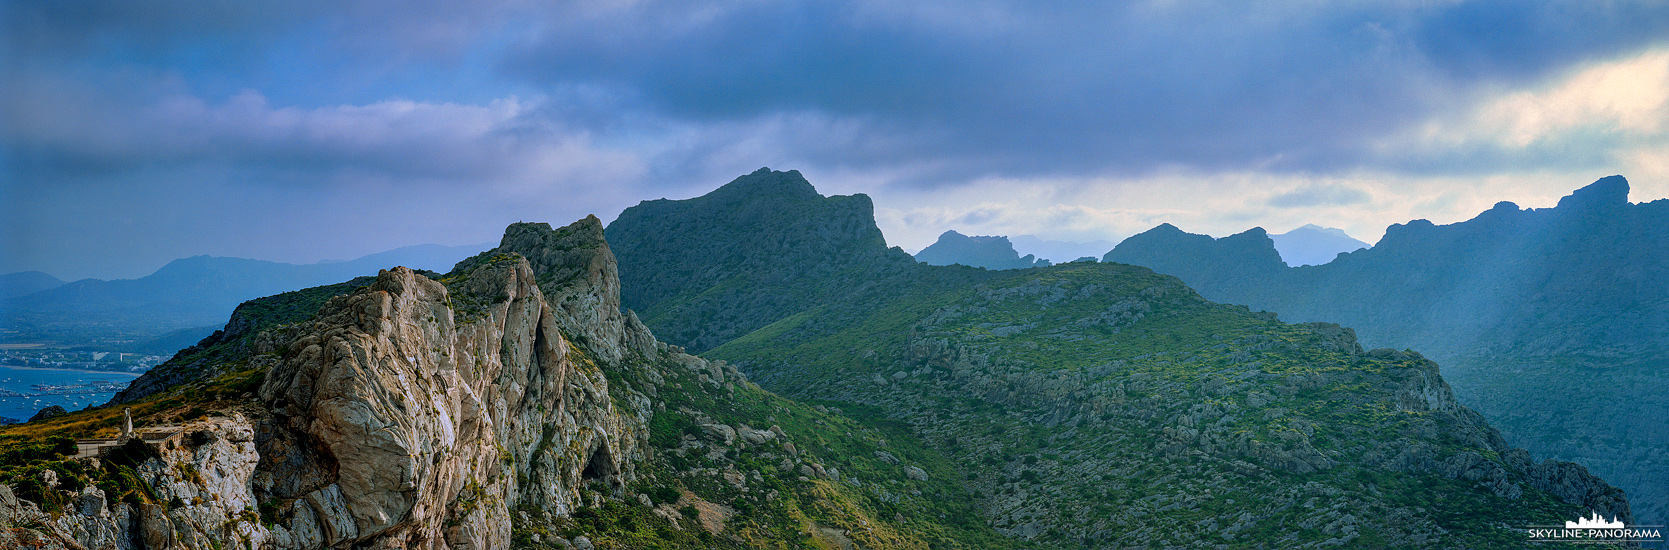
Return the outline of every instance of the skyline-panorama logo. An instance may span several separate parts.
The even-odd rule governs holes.
[[[1607,519],[1597,511],[1592,511],[1589,517],[1581,517],[1574,521],[1566,521],[1562,527],[1555,525],[1532,525],[1524,529],[1530,541],[1555,541],[1571,543],[1598,544],[1617,544],[1665,541],[1661,533],[1664,525],[1642,525],[1628,526],[1618,517]]]

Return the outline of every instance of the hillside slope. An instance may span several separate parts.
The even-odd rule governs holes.
[[[65,284],[65,282],[45,273],[37,271],[26,271],[0,275],[0,299],[10,298],[48,290]]]
[[[897,428],[782,399],[751,384],[732,367],[687,355],[659,342],[619,304],[616,266],[596,217],[554,230],[544,224],[513,224],[499,247],[462,262],[447,275],[392,268],[371,279],[245,303],[241,325],[198,347],[193,370],[181,363],[170,384],[128,403],[140,428],[178,434],[131,439],[92,458],[75,458],[72,437],[115,436],[122,409],[109,406],[0,430],[0,545],[51,548],[770,548],[793,547],[898,549],[1015,547],[972,517],[968,496],[946,471],[947,461]],[[320,300],[316,314],[292,321],[287,312]]]
[[[788,396],[861,405],[903,423],[953,459],[983,518],[1001,533],[1064,548],[1148,545],[1284,548],[1347,544],[1366,546],[1481,547],[1523,544],[1523,534],[1506,526],[1546,522],[1594,508],[1627,515],[1623,494],[1571,463],[1531,461],[1528,454],[1508,447],[1478,414],[1457,404],[1434,363],[1407,351],[1362,351],[1347,328],[1280,324],[1273,316],[1205,301],[1175,279],[1130,266],[1078,263],[1016,272],[913,264],[894,271],[864,273],[845,295],[810,303],[705,354],[739,365],[763,385]],[[792,228],[757,218],[707,230],[722,240],[749,234],[787,235]],[[723,304],[683,302],[690,319],[701,319]],[[612,234],[643,239],[659,230],[643,224]],[[775,198],[764,195],[744,208],[769,211]],[[828,281],[782,278],[815,289]],[[665,293],[700,292],[700,282]],[[711,267],[715,279],[739,275]],[[755,272],[747,276],[770,281],[777,274]]]
[[[606,229],[609,242],[619,257],[623,305],[635,311],[661,339],[699,353],[793,313],[852,291],[873,274],[895,273],[917,262],[899,248],[888,249],[873,221],[873,203],[864,195],[821,197],[798,171],[780,172],[762,168],[699,198],[678,201],[666,200],[645,201],[627,209]]]
[[[1648,525],[1669,522],[1669,394],[1662,391],[1669,368],[1669,223],[1669,199],[1630,205],[1626,180],[1614,175],[1577,190],[1551,208],[1525,210],[1504,202],[1468,221],[1438,227],[1422,219],[1390,227],[1376,247],[1343,255],[1325,265],[1282,268],[1261,229],[1217,240],[1164,225],[1126,240],[1106,256],[1106,260],[1146,266],[1180,278],[1209,299],[1273,311],[1288,321],[1333,321],[1353,327],[1368,345],[1419,349],[1441,362],[1462,401],[1484,413],[1513,443],[1539,455],[1580,462],[1629,491],[1637,515]]]

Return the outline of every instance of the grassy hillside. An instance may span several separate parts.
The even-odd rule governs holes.
[[[1072,264],[1000,275],[980,271],[972,284],[917,284],[874,300],[845,300],[846,322],[825,326],[835,307],[807,310],[711,351],[708,356],[736,362],[763,383],[793,396],[859,403],[906,424],[925,441],[949,455],[985,518],[1001,533],[1058,547],[1114,547],[1147,544],[1281,548],[1343,544],[1382,547],[1484,547],[1523,544],[1524,537],[1509,526],[1554,523],[1586,512],[1571,502],[1589,497],[1535,489],[1539,470],[1522,451],[1509,449],[1475,413],[1454,404],[1434,365],[1416,354],[1389,350],[1361,351],[1348,330],[1329,325],[1289,325],[1266,314],[1203,300],[1176,280],[1135,266]]]
[[[848,411],[784,399],[758,387],[722,363],[710,363],[652,343],[658,354],[634,353],[617,361],[600,360],[580,337],[565,335],[572,344],[570,359],[583,371],[602,372],[617,407],[633,410],[645,401],[651,413],[647,453],[633,457],[636,475],[622,491],[603,484],[584,489],[585,505],[564,516],[533,508],[518,509],[512,521],[515,546],[522,548],[564,548],[584,537],[597,548],[773,548],[911,550],[1035,547],[1006,538],[978,519],[971,497],[946,455],[917,439],[907,426],[866,410]],[[68,513],[83,486],[103,488],[110,502],[178,508],[187,504],[163,499],[136,471],[158,451],[138,440],[95,460],[71,458],[74,438],[115,437],[125,408],[132,408],[136,426],[185,425],[204,417],[240,415],[253,421],[257,441],[269,441],[273,413],[255,394],[283,348],[294,336],[294,323],[312,318],[323,300],[362,286],[353,282],[280,295],[246,303],[225,330],[175,358],[169,384],[124,404],[70,413],[39,422],[0,427],[0,481],[50,513]],[[436,278],[450,284],[449,305],[458,320],[478,316],[487,296],[469,294],[461,274]],[[539,274],[548,295],[558,295],[586,280],[553,272]],[[468,263],[521,261],[514,254],[486,254]],[[275,512],[264,506],[248,512],[274,524]],[[56,488],[41,482],[49,469],[59,482]]]
[[[650,426],[651,455],[639,467],[639,477],[620,499],[576,511],[572,517],[522,523],[515,534],[519,546],[556,548],[552,538],[584,536],[600,548],[721,548],[918,549],[1031,548],[1035,545],[1006,538],[979,520],[952,461],[939,451],[923,444],[906,426],[865,409],[844,410],[785,399],[761,389],[721,363],[637,358],[628,367],[604,370],[613,388],[630,388],[650,394],[656,411]],[[919,468],[925,475],[911,478],[908,468]],[[541,517],[539,510],[527,510],[531,517]]]
[[[1417,349],[1442,363],[1462,402],[1480,411],[1512,441],[1538,456],[1578,461],[1628,491],[1640,524],[1662,524],[1669,520],[1669,454],[1669,410],[1662,392],[1665,368],[1669,363],[1669,284],[1669,199],[1630,204],[1628,182],[1614,175],[1572,192],[1552,208],[1523,209],[1505,201],[1469,220],[1442,226],[1422,219],[1390,226],[1375,247],[1342,255],[1327,264],[1292,268],[1282,266],[1260,228],[1220,239],[1188,234],[1167,225],[1130,238],[1106,255],[1107,260],[1141,265],[1178,277],[1210,299],[1278,312],[1286,320],[1335,322],[1355,328],[1369,345]]]

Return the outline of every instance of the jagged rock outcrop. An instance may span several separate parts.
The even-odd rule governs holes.
[[[318,451],[297,463],[272,455],[270,476],[257,485],[270,497],[287,503],[275,535],[280,547],[301,548],[348,543],[368,547],[440,547],[499,548],[509,544],[509,511],[523,504],[562,514],[573,508],[589,480],[602,484],[602,490],[618,491],[630,465],[621,459],[635,453],[644,419],[614,408],[601,373],[574,360],[584,356],[566,341],[526,259],[511,257],[460,273],[459,291],[489,303],[479,318],[456,320],[445,285],[400,267],[384,273],[368,289],[332,301],[292,342],[282,363],[271,371],[260,394],[273,408],[274,440]],[[281,474],[292,470],[316,482],[297,485]],[[333,518],[338,508],[351,515]]]
[[[660,354],[647,328],[619,312],[614,260],[602,238],[602,225],[593,217],[554,231],[545,224],[511,225],[500,248],[466,261],[438,280],[402,267],[385,270],[365,288],[329,299],[311,320],[266,330],[250,344],[251,366],[267,369],[255,417],[218,420],[187,435],[194,445],[159,449],[159,455],[138,463],[138,470],[163,501],[179,497],[181,506],[121,505],[109,514],[105,506],[89,504],[90,516],[65,515],[56,529],[63,539],[96,548],[209,548],[227,545],[287,549],[338,548],[504,548],[510,545],[512,511],[525,508],[560,517],[601,497],[619,497],[643,456],[651,407],[643,395],[611,388],[600,368],[624,357]]]
[[[620,283],[616,258],[604,240],[603,225],[594,215],[554,231],[546,223],[516,223],[508,227],[499,247],[461,262],[454,273],[501,254],[518,254],[527,259],[531,269],[538,277],[538,286],[551,292],[545,297],[557,313],[552,319],[570,337],[581,338],[590,350],[610,362],[621,360],[625,346],[632,345],[640,349],[653,350],[652,340],[644,340],[642,331],[634,333],[630,342],[626,341],[629,324],[621,310]]]
[[[304,321],[313,316],[330,297],[346,294],[371,282],[372,277],[360,277],[345,282],[287,292],[248,301],[236,307],[222,330],[217,330],[194,345],[179,351],[168,361],[149,370],[112,398],[106,405],[114,405],[138,400],[182,383],[213,378],[221,374],[241,356],[271,353],[277,346],[288,342],[274,342],[275,338],[284,338],[269,334],[268,329]]]
[[[333,299],[298,332],[281,363],[270,372],[260,394],[274,408],[269,446],[293,452],[267,454],[271,475],[257,480],[257,490],[284,503],[275,537],[282,549],[314,546],[500,548],[509,543],[510,511],[523,506],[563,515],[590,493],[617,494],[628,480],[644,439],[649,410],[617,410],[597,362],[618,361],[628,325],[618,312],[613,260],[601,239],[601,223],[590,217],[556,232],[543,223],[510,226],[501,247],[465,262],[440,282],[399,267],[381,274],[372,285],[352,295]],[[576,334],[609,345],[578,348],[564,334]],[[560,291],[556,300],[547,300],[538,283],[542,277]]]
[[[35,534],[0,528],[0,548],[80,548],[90,550],[109,550],[143,548],[181,548],[266,547],[270,534],[253,511],[257,501],[249,483],[258,463],[252,422],[240,415],[191,423],[182,427],[183,437],[156,448],[135,442],[99,458],[83,461],[91,467],[104,460],[130,464],[136,477],[147,485],[160,503],[110,502],[102,488],[85,485],[62,513],[45,513],[34,503],[16,499],[9,488],[0,484],[0,525],[38,525],[43,527]]]

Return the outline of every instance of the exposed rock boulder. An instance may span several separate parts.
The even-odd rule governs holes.
[[[727,446],[733,444],[736,437],[736,430],[728,425],[712,423],[705,423],[700,425],[704,432],[712,439]]]
[[[751,428],[744,424],[738,427],[736,431],[737,435],[750,444],[763,444],[769,441],[776,439],[778,433],[768,430],[762,430]]]

